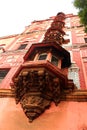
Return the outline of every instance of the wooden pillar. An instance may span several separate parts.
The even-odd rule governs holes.
[[[35,56],[34,60],[35,62],[38,58],[39,54],[38,52]]]
[[[58,68],[62,69],[61,68],[62,60],[60,59],[58,62]]]
[[[49,51],[46,59],[46,60],[51,61],[52,55],[51,51],[50,53]]]

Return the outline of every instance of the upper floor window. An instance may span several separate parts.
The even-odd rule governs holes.
[[[86,44],[87,42],[87,38],[84,38],[85,42]]]
[[[55,65],[56,66],[58,66],[58,59],[59,61],[58,57],[57,57],[53,55],[52,56],[51,63]]]
[[[21,44],[18,49],[18,50],[25,49],[27,45],[28,44]]]
[[[9,71],[9,69],[1,69],[0,72],[0,84],[2,81]]]
[[[44,54],[40,54],[38,60],[46,60],[47,56],[47,53],[42,53]]]
[[[51,54],[52,55],[48,56],[50,54],[48,53],[43,53],[39,55],[38,60],[46,60],[50,61],[53,65],[58,66],[59,58]],[[48,57],[49,57],[49,58],[48,59]]]

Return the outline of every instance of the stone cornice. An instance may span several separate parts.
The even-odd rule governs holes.
[[[79,102],[77,101],[82,102],[86,102],[87,100],[87,88],[86,90],[82,90],[80,89],[78,90],[79,89],[76,90],[72,92],[68,93],[68,91],[65,91],[65,95],[64,93],[61,97],[61,101],[74,101]],[[14,91],[11,89],[0,89],[0,98],[14,98],[15,96]]]
[[[9,97],[14,97],[14,91],[13,93],[12,89],[0,89],[0,98]]]

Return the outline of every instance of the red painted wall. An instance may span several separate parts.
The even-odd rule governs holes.
[[[44,35],[46,32],[47,28],[51,25],[52,19],[51,20],[47,20],[39,21],[32,22],[32,24],[30,26],[26,27],[25,31],[21,34],[12,36],[4,37],[0,39],[1,41],[0,45],[1,44],[3,39],[3,43],[7,44],[4,46],[5,52],[0,54],[0,69],[5,69],[9,68],[10,69],[8,73],[5,78],[4,78],[0,84],[0,88],[6,88],[6,89],[10,88],[10,84],[12,80],[12,78],[20,66],[24,61],[24,59],[23,58],[27,51],[33,43],[37,43],[42,41],[44,37]],[[17,50],[18,48],[21,44],[27,44],[26,48],[23,50]],[[12,38],[13,38],[12,40],[8,40]],[[6,42],[7,41],[9,42]]]
[[[70,50],[72,54],[72,56],[71,54],[73,60],[72,62],[74,61],[77,65],[79,68],[79,73],[80,85],[81,89],[86,89],[87,87],[87,81],[86,83],[87,79],[87,59],[86,61],[87,57],[86,59],[87,55],[87,47],[80,47],[83,46],[86,44],[84,39],[86,34],[84,32],[84,27],[80,24],[80,20],[78,16],[76,15],[72,15],[72,14],[68,16],[67,14],[67,20],[66,24],[69,23],[70,25],[71,26],[67,29],[66,30],[66,31],[70,31],[71,33],[71,39],[72,45],[70,46],[68,46],[67,50]],[[85,59],[85,63],[84,61]]]
[[[82,61],[81,57],[80,52],[79,50],[75,50],[71,53],[73,53],[73,59],[76,63],[79,68],[79,75],[80,83],[80,87],[81,89],[85,89],[86,87],[84,74],[83,70]]]
[[[6,51],[5,53],[0,53],[0,69],[5,68],[10,68],[10,70],[9,72],[0,85],[1,88],[10,88],[10,83],[13,76],[17,70],[23,62],[24,61],[23,58],[27,51],[33,43],[37,43],[42,41],[47,30],[47,28],[49,28],[53,20],[52,18],[48,19],[40,21],[36,21],[32,22],[30,26],[27,26],[23,33],[19,34],[20,35],[9,36],[5,38],[1,38],[0,41],[1,41],[0,44],[1,45],[3,39],[3,43],[7,44],[4,47]],[[84,32],[82,31],[82,27],[78,27],[76,26],[80,26],[79,21],[79,20],[78,16],[71,15],[67,15],[67,18],[69,18],[68,22],[70,22],[70,26],[69,31],[71,31],[71,39],[72,45],[67,47],[67,50],[71,50],[73,58],[73,61],[77,64],[79,68],[79,72],[80,84],[81,89],[83,89],[87,88],[87,82],[86,84],[87,74],[87,63],[85,58],[85,63],[84,61],[84,57],[87,57],[87,48],[83,49],[80,48],[80,45],[84,45],[85,41],[84,40]],[[24,50],[17,50],[18,48],[21,44],[28,44]],[[73,48],[74,45],[77,45],[77,48]],[[10,39],[10,41],[9,42],[8,40]],[[68,29],[65,30],[68,31]],[[5,41],[7,40],[8,41],[8,42]]]
[[[29,123],[27,118],[24,113],[20,105],[21,104],[16,105],[14,98],[9,98],[5,97],[7,98],[0,98],[0,130],[82,130],[86,130],[87,128],[87,103],[85,102],[60,102],[58,106],[57,105],[56,107],[54,103],[52,103],[50,108],[47,110],[39,117],[31,123]],[[50,26],[49,23],[51,24],[52,20],[53,19],[48,19],[50,20],[45,20],[41,22],[39,21],[34,22],[29,26],[28,26],[22,34],[16,36],[10,41],[6,43],[6,38],[5,38],[0,39],[0,41],[3,39],[3,43],[7,44],[3,47],[5,47],[6,51],[5,53],[0,53],[0,69],[9,68],[11,68],[9,72],[0,84],[0,88],[6,88],[6,89],[10,88],[11,79],[20,66],[24,61],[23,58],[29,48],[30,48],[31,44],[39,42],[42,40],[47,28]],[[80,48],[79,45],[84,44],[84,36],[82,37],[81,35],[81,37],[76,34],[76,31],[78,31],[78,27],[75,31],[69,28],[69,31],[71,31],[72,46],[67,46],[67,50],[70,50],[72,54],[72,58],[79,68],[79,73],[80,85],[81,89],[86,89],[87,87],[87,47]],[[77,25],[75,21],[73,20],[77,20],[77,16],[69,15],[71,16],[68,15],[70,19],[70,25],[74,25],[73,26]],[[24,43],[28,43],[27,47],[23,50],[17,50],[18,46]],[[76,44],[78,44],[77,48],[72,47]],[[33,34],[28,34],[30,30]],[[67,70],[63,70],[65,74]],[[79,38],[83,39],[78,41],[77,39],[81,39]],[[33,32],[35,30],[38,32]],[[7,39],[10,38],[9,36]],[[39,29],[39,31],[36,30]],[[2,43],[1,41],[0,44]]]

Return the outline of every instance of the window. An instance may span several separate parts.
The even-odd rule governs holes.
[[[85,42],[86,44],[87,42],[87,38],[84,38]]]
[[[3,70],[0,70],[0,84],[4,78],[7,74],[9,70],[7,69]]]
[[[51,63],[55,65],[56,66],[58,66],[58,58],[54,56],[52,56]]]
[[[41,53],[38,59],[39,60],[46,60],[47,56],[47,54],[45,53],[42,54]]]
[[[28,44],[21,44],[18,49],[18,50],[25,49],[27,45]]]

